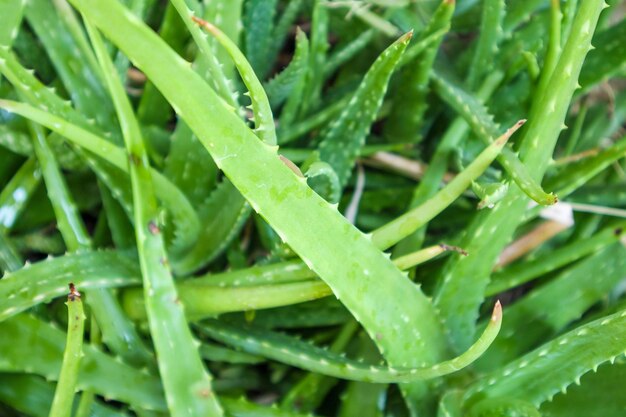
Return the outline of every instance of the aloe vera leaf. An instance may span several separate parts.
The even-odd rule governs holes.
[[[563,15],[561,27],[561,41],[563,44],[570,34],[573,21],[578,5],[578,0],[566,0],[562,7],[562,13]],[[598,27],[602,27],[601,25]]]
[[[73,281],[83,289],[124,286],[139,283],[138,271],[135,265],[126,257],[115,252],[87,252],[79,254],[68,255],[43,261],[30,265],[8,274],[0,282],[1,306],[0,321],[42,302],[46,302],[65,293],[67,282]]]
[[[498,134],[498,125],[493,122],[493,118],[482,103],[471,94],[456,86],[442,75],[434,72],[431,77],[436,90],[444,100],[456,110],[468,123],[483,142],[490,143]],[[557,197],[553,194],[546,193],[538,182],[533,178],[528,170],[511,149],[504,148],[498,160],[510,176],[525,194],[541,205],[550,205],[557,202]]]
[[[536,406],[526,401],[515,398],[507,397],[502,398],[498,397],[496,398],[487,398],[472,404],[467,415],[470,417],[482,417],[492,415],[498,415],[502,416],[519,415],[526,417],[542,417]]]
[[[470,184],[473,180],[479,176],[496,157],[512,134],[524,124],[525,120],[521,120],[494,141],[463,171],[463,175],[458,175],[438,193],[421,205],[413,209],[376,230],[372,234],[372,240],[377,247],[384,249],[390,247],[420,228],[453,202]]]
[[[66,183],[63,178],[58,164],[47,141],[44,131],[40,126],[30,123],[31,134],[33,139],[32,143],[41,168],[47,191],[54,210],[57,222],[57,226],[63,237],[67,248],[71,251],[76,251],[89,248],[91,241],[84,224],[78,214],[77,208],[70,194]]]
[[[540,75],[539,80],[534,90],[534,94],[538,97],[543,97],[550,85],[549,85],[562,50],[561,41],[561,28],[562,14],[560,10],[560,2],[555,0],[551,0],[550,5],[550,18],[548,42],[545,53],[544,60]],[[541,100],[534,100],[531,107],[530,117],[535,118],[538,112],[542,112],[546,110],[540,107]]]
[[[428,106],[427,97],[429,90],[429,78],[433,64],[443,37],[441,35],[422,52],[410,61],[400,72],[399,88],[394,96],[391,112],[385,124],[384,135],[392,141],[411,143],[416,143],[421,139],[420,130],[423,122],[423,118]],[[431,35],[439,30],[447,31],[450,26],[450,21],[455,8],[455,1],[443,0],[432,16],[428,25],[421,34],[422,37]]]
[[[238,49],[236,44],[214,25],[201,19],[192,17],[193,21],[206,30],[217,39],[220,44],[226,49],[234,63],[242,79],[248,90],[248,94],[251,100],[251,106],[255,127],[254,131],[260,139],[270,145],[276,145],[277,141],[273,117],[268,97],[261,83],[254,72],[251,65],[241,51]]]
[[[588,57],[585,61],[580,77],[580,83],[583,89],[582,91],[586,91],[593,86],[619,72],[626,68],[626,53],[621,46],[623,42],[621,42],[626,36],[626,21],[622,21],[607,29],[600,31],[595,34],[592,42],[596,48],[590,52]]]
[[[23,374],[10,374],[2,373],[0,377],[0,399],[19,411],[38,417],[47,417],[54,390],[50,383],[39,377]],[[303,415],[281,410],[274,407],[267,407],[242,399],[221,398],[228,415],[232,417],[304,417]],[[96,402],[91,415],[95,417],[110,417],[119,416],[125,417],[129,415],[119,409],[106,406]],[[137,408],[133,410],[139,415],[162,416],[162,414],[146,414],[149,410]],[[158,399],[158,391],[151,387],[152,392],[156,402]],[[165,403],[161,402],[157,409],[163,409]]]
[[[485,292],[487,296],[495,295],[530,281],[542,275],[546,274],[595,252],[616,241],[621,237],[625,223],[621,223],[606,228],[590,238],[577,240],[567,245],[552,251],[535,259],[516,264],[496,272],[492,277],[491,281],[487,287]]]
[[[0,107],[10,110],[43,125],[87,150],[103,157],[110,163],[124,172],[128,172],[129,168],[123,150],[115,145],[88,131],[63,119],[23,103],[11,102],[0,99]],[[196,238],[198,229],[197,216],[189,202],[177,187],[156,170],[152,170],[158,196],[171,211],[174,217],[180,220],[176,235],[178,240],[173,244],[177,247],[182,247],[187,242]]]
[[[324,282],[317,280],[308,280],[296,282],[279,284],[236,287],[219,287],[199,285],[182,285],[177,287],[178,294],[190,321],[193,321],[229,312],[257,310],[293,304],[313,300],[330,295],[332,292]],[[146,318],[146,312],[145,297],[141,297],[140,289],[129,289],[122,294],[122,302],[125,310],[129,317],[136,320],[142,320]]]
[[[310,69],[308,61],[307,64],[300,79],[298,79],[284,105],[281,110],[278,126],[278,132],[279,144],[295,139],[293,136],[283,142],[283,132],[288,132],[292,125],[296,125],[295,120],[300,114],[304,102],[300,99],[304,93],[309,79],[309,75]],[[322,110],[304,122],[311,122],[314,120],[318,123],[323,123],[328,120],[329,120],[332,115],[327,111]],[[326,113],[321,117],[316,117],[320,113]],[[309,61],[310,59],[310,48],[309,50]],[[303,127],[304,126],[300,126],[300,132]]]
[[[516,1],[509,5],[503,24],[505,33],[511,33],[517,26],[526,21],[528,21],[535,10],[539,8],[545,1],[543,0],[530,0],[526,1]]]
[[[0,3],[0,45],[11,45],[17,36],[23,16],[23,10],[24,2],[20,0],[7,0]]]
[[[150,125],[165,126],[170,119],[173,111],[168,103],[151,81],[147,80],[137,108],[137,117],[143,124]],[[159,31],[160,37],[179,53],[183,52],[189,33],[185,28],[185,25],[172,3],[168,1]]]
[[[157,355],[158,366],[165,390],[168,407],[173,416],[223,416],[223,411],[212,391],[210,374],[205,370],[190,330],[187,325],[184,312],[178,301],[178,296],[168,264],[163,237],[160,232],[158,224],[158,212],[154,187],[140,128],[123,87],[117,78],[116,71],[97,32],[87,20],[87,28],[119,118],[126,147],[130,160],[130,175],[132,184],[137,245],[145,295],[147,313],[150,331]]]
[[[189,197],[191,203],[197,207],[207,199],[216,182],[218,170],[211,158],[204,150],[202,146],[184,121],[178,120],[172,137],[170,150],[167,156],[164,172],[167,177]],[[202,75],[208,71],[209,62],[214,61],[214,57],[206,57],[202,59],[196,59],[196,71]],[[207,42],[211,40],[207,38],[201,42]],[[216,9],[218,5],[211,2]],[[172,250],[174,255],[178,250]]]
[[[149,14],[157,1],[154,0],[131,0],[128,4],[129,10],[138,17],[145,20],[149,19]],[[117,70],[119,79],[125,84],[128,78],[127,76],[130,63],[127,57],[120,51],[117,50],[113,58],[115,66]],[[113,49],[111,45],[107,45],[108,49]],[[150,148],[148,151],[153,152]]]
[[[20,269],[24,264],[23,260],[11,240],[3,230],[0,233],[0,268],[5,276],[6,273],[14,271]]]
[[[228,179],[224,179],[211,194],[208,199],[198,210],[198,216],[202,221],[198,238],[195,244],[180,256],[174,256],[171,260],[172,267],[177,275],[185,275],[195,272],[208,264],[224,251],[240,231],[248,217],[251,209],[244,198]]]
[[[70,284],[70,292],[68,296],[66,304],[68,308],[68,327],[67,336],[60,373],[50,411],[49,417],[65,417],[71,415],[73,400],[78,378],[80,363],[83,356],[82,348],[83,342],[85,317],[80,293],[75,289],[73,284]]]
[[[84,57],[87,62],[86,66],[92,70],[96,70],[99,69],[95,56],[87,39],[84,29],[78,19],[73,10],[66,0],[53,0],[52,3],[57,12],[57,16],[63,21],[64,27],[71,35],[76,45],[80,50],[81,57]],[[96,73],[100,82],[101,82],[100,74]]]
[[[321,160],[330,164],[337,174],[341,186],[345,186],[349,178],[356,159],[379,109],[386,91],[389,80],[413,33],[408,33],[400,38],[385,50],[372,65],[346,107],[322,137],[319,148]]]
[[[99,69],[88,66],[92,61],[85,55],[80,42],[75,39],[72,32],[67,26],[65,21],[59,17],[51,1],[33,0],[26,3],[25,16],[37,35],[38,39],[44,44],[46,51],[76,106],[89,117],[94,118],[99,126],[115,131],[115,115],[110,101],[98,76]],[[115,141],[120,139],[116,134],[110,138]]]
[[[53,113],[80,125],[89,130],[95,129],[95,121],[86,118],[79,113],[72,109],[70,102],[63,101],[53,91],[42,84],[33,76],[33,72],[22,67],[13,54],[5,48],[0,47],[0,70],[24,97],[30,102],[42,109]],[[85,152],[83,155],[103,181],[110,189],[126,210],[130,212],[130,200],[128,188],[122,183],[119,171],[112,167],[103,164],[101,160]]]
[[[0,269],[3,273],[8,272],[14,271],[21,268],[24,263],[13,243],[10,239],[4,232],[0,232]]]
[[[553,340],[499,369],[484,376],[469,387],[467,397],[471,397],[479,392],[486,397],[512,397],[530,402],[537,407],[573,383],[590,370],[596,370],[598,366],[608,361],[612,361],[626,349],[626,312],[620,311],[577,328]]]
[[[195,42],[199,49],[200,54],[197,59],[201,62],[202,77],[209,82],[220,97],[234,110],[238,108],[236,95],[233,91],[229,81],[224,74],[213,52],[208,38],[201,30],[191,19],[194,14],[198,14],[200,10],[200,6],[196,0],[172,0],[172,3],[178,12],[187,29],[191,34]]]
[[[507,363],[536,346],[539,342],[561,330],[569,323],[577,319],[592,306],[606,296],[619,282],[623,277],[623,272],[626,267],[626,249],[618,243],[615,243],[569,268],[549,282],[536,288],[523,298],[506,309],[507,319],[500,336],[486,355],[480,362],[481,368],[494,369]],[[599,269],[603,270],[601,274],[593,274]],[[545,305],[550,305],[550,309],[546,311]],[[520,338],[522,329],[524,329],[524,336]],[[593,275],[594,279],[588,280]]]
[[[589,107],[586,103],[582,102],[577,115],[574,122],[573,126],[563,151],[563,154],[568,156],[572,154],[576,148],[579,142]]]
[[[201,206],[210,198],[210,194],[214,187],[217,179],[218,170],[211,158],[184,121],[178,120],[172,139],[171,149],[166,160],[165,173],[190,199],[191,203],[196,207]],[[204,44],[209,43],[212,49],[211,54],[207,51],[196,59],[196,72],[212,77],[210,73],[218,70],[222,73],[221,78],[229,70],[229,66],[223,66],[232,61],[228,56],[224,64],[219,64],[222,68],[216,68],[215,57],[227,53],[222,49],[217,49],[215,37],[207,38],[196,26],[193,33],[198,32],[196,36],[197,42],[202,42],[204,50],[208,47]],[[235,17],[230,15],[239,13],[235,10],[242,5],[234,4],[225,8],[222,1],[209,3],[209,8],[205,14],[219,20],[226,19],[225,24]],[[231,35],[235,36],[238,32],[236,28],[229,27]],[[202,219],[203,224],[213,218],[213,213],[206,213],[211,217]],[[184,251],[181,250],[171,250],[173,256]],[[230,208],[224,207],[228,212],[237,211],[236,207]],[[236,102],[233,97],[229,102],[232,106],[236,106]],[[191,22],[185,22],[188,26]],[[202,36],[201,40],[198,36]]]
[[[226,36],[234,42],[238,47],[240,44],[240,34],[242,26],[243,0],[229,1],[231,0],[220,0],[218,1],[204,2],[204,14],[202,17],[206,20],[213,23],[222,29]],[[217,60],[220,64],[225,77],[230,80],[234,79],[235,75],[235,67],[229,58],[229,54],[223,49],[217,47],[217,41],[213,38],[210,42]]]
[[[45,231],[40,229],[55,221],[55,215],[51,204],[48,198],[45,187],[38,187],[29,199],[28,208],[36,207],[36,210],[24,210],[12,228],[15,237],[25,234],[33,236],[39,232],[39,239],[51,241],[55,239],[56,232],[54,229],[50,235],[46,236]],[[66,178],[72,192],[76,197],[76,204],[81,211],[93,211],[99,204],[99,198],[97,189],[91,181],[93,177],[88,172],[68,174]],[[62,243],[60,251],[64,251],[64,246]],[[77,195],[77,189],[82,193]],[[38,251],[42,253],[49,253],[46,251]],[[42,248],[47,245],[41,245]],[[29,242],[33,242],[32,238]],[[59,253],[54,251],[51,253]],[[57,245],[52,245],[51,248]]]
[[[427,299],[409,282],[405,280],[399,272],[374,245],[323,200],[315,195],[275,154],[275,150],[257,139],[237,117],[224,108],[213,92],[165,45],[149,30],[123,11],[119,5],[89,0],[89,6],[79,0],[72,3],[96,23],[153,81],[169,99],[212,154],[215,161],[251,204],[301,257],[322,277],[374,337],[379,331],[383,338],[377,338],[378,344],[392,363],[435,362],[445,349],[437,321]],[[389,294],[396,302],[374,316],[364,307],[369,301],[375,303],[382,294]],[[399,324],[396,319],[401,313],[401,305],[412,305],[411,312],[407,316],[408,323]],[[415,340],[416,336],[420,340],[410,354],[399,347],[403,345],[404,338]],[[392,330],[393,325],[410,326],[411,331],[404,332]],[[183,80],[175,86],[171,85],[171,79]],[[340,262],[328,262],[333,259],[344,259]],[[272,175],[260,176],[264,171]],[[415,333],[419,329],[419,338]]]
[[[127,363],[134,366],[155,368],[155,362],[153,353],[146,347],[143,341],[121,307],[120,303],[113,293],[104,288],[97,288],[88,292],[89,300],[89,306],[98,322],[103,334],[102,338],[105,345],[114,353]],[[138,272],[134,277],[140,276]]]
[[[588,114],[585,124],[585,128],[581,134],[577,150],[583,151],[597,146],[597,137],[619,138],[621,135],[619,128],[626,119],[626,93],[620,92],[615,95],[614,107],[603,105],[597,105],[590,108]]]
[[[34,71],[24,68],[13,53],[6,47],[0,46],[0,69],[2,73],[13,85],[16,89],[34,105],[43,110],[48,111],[81,126],[86,129],[95,130],[95,120],[88,118],[72,108],[71,102],[63,99],[56,93],[54,88],[46,86],[34,76]],[[102,137],[111,134],[102,132]]]
[[[577,80],[586,54],[591,48],[591,40],[599,14],[604,7],[604,3],[591,4],[585,3],[579,9],[573,24],[572,32],[565,45],[549,82],[550,88],[540,100],[542,104],[537,107],[546,111],[538,116],[535,123],[530,123],[520,147],[520,157],[534,177],[538,178],[544,173],[549,160],[549,155],[540,150],[542,142],[551,145],[547,148],[552,150],[562,128],[565,114],[569,105],[569,100],[578,86]],[[543,157],[535,157],[539,153]],[[540,137],[544,138],[543,142]]]
[[[304,83],[301,102],[299,110],[299,114],[304,115],[308,114],[312,108],[316,108],[320,100],[323,83],[323,73],[317,69],[322,68],[326,60],[327,52],[329,48],[328,36],[329,26],[329,19],[327,5],[321,0],[315,0],[313,4],[313,8],[311,20],[309,62],[307,77]]]
[[[289,261],[265,266],[257,266],[188,280],[178,285],[181,300],[189,313],[197,317],[214,315],[230,311],[253,310],[292,304],[331,295],[331,290],[321,281],[310,281],[316,275],[301,261]],[[446,245],[435,245],[393,260],[394,264],[401,269],[407,269],[424,262],[451,248]],[[124,292],[124,298],[127,309],[133,317],[140,318],[145,317],[140,291],[132,289]],[[267,299],[263,301],[265,291]]]
[[[512,187],[504,198],[491,212],[479,213],[468,227],[465,237],[459,244],[470,254],[465,257],[451,257],[442,270],[440,285],[435,294],[435,303],[443,314],[444,321],[449,329],[453,346],[460,351],[469,344],[474,333],[478,309],[484,298],[484,290],[489,280],[489,275],[498,255],[511,238],[525,211],[527,200],[519,189]],[[523,138],[520,151],[521,159],[534,180],[538,180],[544,174],[558,137],[571,98],[576,87],[576,80],[585,57],[590,47],[590,42],[602,5],[593,3],[584,3],[579,10],[573,25],[572,33],[565,46],[558,63],[554,71],[555,75],[550,83],[552,87],[542,99],[544,111],[536,119],[531,120]],[[472,282],[470,288],[465,284]],[[572,74],[564,77],[560,74]]]
[[[33,145],[42,170],[49,197],[56,215],[57,226],[61,233],[69,251],[74,252],[90,249],[91,241],[81,217],[78,214],[76,206],[64,180],[41,127],[32,124]],[[117,354],[133,363],[145,364],[150,362],[150,356],[130,321],[123,314],[118,302],[109,290],[96,288],[88,292],[90,306],[104,334],[104,339],[108,346]]]
[[[6,274],[0,284],[0,293],[3,301],[0,305],[0,320],[6,319],[42,302],[46,302],[64,293],[66,281],[72,279],[85,290],[136,285],[139,281],[139,272],[135,264],[124,256],[115,252],[87,252],[48,260],[27,266],[13,273]],[[238,311],[292,304],[329,295],[331,290],[321,281],[294,282],[282,285],[275,285],[235,287],[221,287],[194,284],[192,280],[189,285],[183,285],[178,288],[182,302],[186,305],[190,316],[199,315],[213,315],[231,311]],[[130,317],[141,319],[146,317],[144,301],[139,295],[141,289],[132,289],[124,293],[124,303]],[[119,336],[131,339],[131,335],[124,333]],[[42,274],[46,275],[48,279],[41,279]],[[107,305],[101,310],[109,311]],[[45,272],[54,270],[54,274]],[[113,315],[116,310],[110,310]]]
[[[29,158],[20,168],[8,184],[4,187],[0,193],[0,231],[4,232],[12,228],[20,214],[24,209],[30,197],[41,181],[41,172],[38,166],[35,158]]]
[[[486,74],[493,70],[494,62],[494,58],[498,51],[498,45],[503,36],[503,21],[505,13],[505,2],[502,0],[484,0],[482,3],[482,15],[479,33],[479,37],[476,43],[476,49],[472,58],[472,62],[469,67],[466,83],[469,89],[473,90],[478,87],[479,83]]]
[[[15,154],[23,156],[28,156],[32,155],[32,146],[28,137],[25,133],[4,125],[0,125],[0,146]],[[8,152],[5,151],[7,155],[2,158],[8,161],[10,157]]]
[[[309,43],[305,33],[298,28],[296,35],[296,45],[294,54],[292,59],[288,66],[264,85],[264,88],[267,93],[272,108],[276,109],[290,96],[298,82],[305,76],[308,63],[309,47]]]
[[[330,390],[335,386],[338,381],[334,379],[324,375],[316,373],[309,373],[292,386],[289,391],[285,394],[281,403],[282,407],[299,411],[300,412],[311,412],[317,408],[327,395]],[[359,327],[357,321],[351,320],[342,326],[340,331],[328,349],[331,353],[340,354],[345,350]]]
[[[274,30],[274,20],[276,12],[277,0],[252,0],[246,2],[244,9],[243,22],[246,29],[244,34],[246,55],[259,78],[263,79],[270,70],[270,65],[273,61],[268,59],[274,47],[272,34]]]
[[[250,327],[239,328],[213,319],[206,320],[200,328],[202,332],[219,341],[241,349],[246,352],[266,357],[284,363],[321,374],[349,380],[380,383],[399,383],[433,378],[455,372],[470,364],[484,352],[495,338],[500,328],[502,316],[500,304],[497,303],[488,327],[483,334],[470,349],[460,356],[434,365],[421,368],[391,367],[371,365],[351,360],[332,352],[282,334],[263,331]]]
[[[108,187],[100,181],[98,181],[98,186],[101,194],[102,204],[107,220],[108,227],[110,231],[112,240],[115,247],[121,250],[128,249],[134,247],[134,235],[132,225],[124,209],[118,201],[113,196]]]
[[[172,144],[166,159],[163,173],[169,179],[186,195],[193,207],[197,207],[201,205],[215,186],[217,180],[218,170],[211,158],[205,151],[203,147],[190,129],[183,121],[179,120],[171,138]]]
[[[438,145],[430,161],[429,166],[420,182],[413,193],[410,204],[412,208],[424,203],[437,192],[448,169],[448,162],[452,154],[468,131],[470,126],[460,117],[456,117],[446,131]],[[426,227],[420,227],[414,232],[398,244],[394,249],[394,254],[398,255],[409,252],[421,246],[426,233]],[[483,102],[487,100],[493,93],[504,77],[503,73],[495,70],[491,75],[487,76],[482,85],[476,94],[477,98]]]
[[[13,317],[0,323],[0,330],[5,334],[11,334],[13,338],[0,338],[0,369],[4,372],[26,372],[43,376],[50,380],[57,380],[61,368],[66,334],[52,325],[30,315],[22,314]],[[77,386],[78,390],[91,390],[107,398],[131,404],[140,408],[166,410],[162,387],[157,378],[126,365],[90,345],[84,345]]]
[[[540,410],[543,417],[583,416],[596,414],[608,417],[620,417],[626,407],[625,399],[620,393],[619,388],[626,377],[626,365],[617,363],[603,365],[598,368],[597,372],[587,374],[582,377],[579,386],[568,387],[567,392],[557,394],[552,401],[543,403]]]
[[[558,190],[560,195],[567,196],[583,185],[596,175],[604,170],[613,163],[626,155],[626,136],[621,138],[608,148],[591,157],[570,165],[565,168],[556,176],[547,181],[548,184]]]
[[[0,401],[14,409],[27,415],[37,417],[47,417],[54,394],[54,385],[37,376],[24,374],[10,374],[4,373],[0,375]],[[94,417],[128,417],[128,414],[113,408],[97,403],[93,404],[93,411],[91,415]]]
[[[95,404],[95,393],[88,390],[83,392],[81,396],[75,413],[75,417],[87,417],[90,415],[91,411]],[[95,346],[101,346],[101,336],[96,320],[92,315],[90,323],[90,343]]]
[[[293,260],[267,265],[258,265],[248,268],[207,275],[191,280],[185,282],[189,285],[209,285],[219,287],[228,287],[248,286],[289,282],[305,280],[315,277],[315,275],[304,263],[299,260]]]
[[[318,194],[331,203],[338,203],[341,197],[342,189],[339,178],[334,170],[327,162],[317,161],[308,166],[307,170],[304,174],[307,179],[308,185]]]

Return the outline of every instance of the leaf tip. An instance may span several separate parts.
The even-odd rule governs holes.
[[[75,301],[76,299],[80,299],[81,295],[76,288],[74,284],[75,283],[69,283],[69,290],[68,297],[68,301]]]
[[[499,300],[497,300],[494,306],[493,311],[491,317],[491,321],[494,322],[500,322],[502,319],[502,308],[501,304]]]
[[[214,25],[209,22],[205,20],[192,15],[191,18],[197,25],[205,29],[214,35],[216,34],[218,30]]]
[[[453,251],[458,253],[462,255],[463,256],[468,256],[468,252],[460,247],[446,244],[444,243],[440,243],[439,246],[440,247],[445,251]]]

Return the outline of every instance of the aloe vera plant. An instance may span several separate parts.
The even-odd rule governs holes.
[[[626,183],[626,109],[623,1],[534,0],[528,1],[477,0],[395,1],[173,0],[169,2],[105,0],[0,0],[0,414],[10,416],[268,416],[553,417],[624,414],[620,388],[626,381],[622,356],[626,349],[624,284]]]

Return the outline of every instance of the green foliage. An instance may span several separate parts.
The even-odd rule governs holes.
[[[473,1],[175,0],[171,2],[103,0],[0,0],[0,303],[0,413],[4,416],[170,416],[302,417],[301,413],[348,417],[507,417],[623,416],[626,338],[624,230],[626,201],[626,104],[623,39],[626,27],[621,2],[576,1]],[[70,281],[82,291],[75,295],[63,305]]]
[[[84,334],[84,326],[85,318],[82,300],[80,295],[75,288],[73,283],[69,283],[70,289],[67,300],[68,314],[68,325],[66,345],[64,350],[63,363],[60,373],[55,393],[50,410],[49,417],[61,417],[70,415],[77,381],[80,363],[83,355],[82,349]]]

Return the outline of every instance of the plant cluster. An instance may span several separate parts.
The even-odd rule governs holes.
[[[360,0],[0,0],[0,271],[0,414],[8,416],[269,417],[325,416],[358,417],[554,417],[625,416],[626,279],[626,136],[626,6],[621,0]]]

